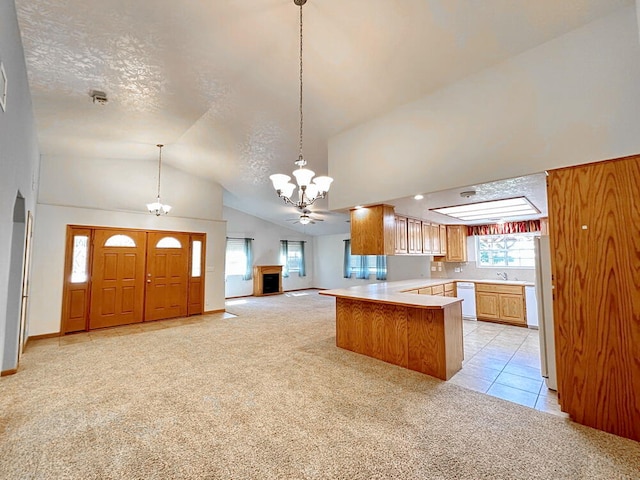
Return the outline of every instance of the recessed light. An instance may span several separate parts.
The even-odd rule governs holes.
[[[414,196],[414,199],[417,200],[421,200],[425,197],[421,194],[418,194]]]
[[[473,190],[467,190],[469,191],[464,191],[460,193],[460,196],[464,198],[470,198],[470,197],[475,195],[477,191]]]

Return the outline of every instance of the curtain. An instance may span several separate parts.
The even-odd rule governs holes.
[[[368,264],[368,259],[366,255],[357,255],[359,266],[356,273],[356,278],[361,279],[369,279]]]
[[[350,260],[351,254],[350,243],[350,239],[346,239],[348,240],[344,240],[344,247],[343,270],[343,278],[351,278],[351,265]]]
[[[528,220],[530,221],[512,222],[506,222],[503,224],[477,225],[468,227],[468,235],[496,235],[516,233],[522,233],[537,232],[541,230],[540,220]]]
[[[282,275],[285,278],[289,277],[288,264],[288,241],[286,240],[281,240],[281,248],[280,252],[281,262],[283,264]]]
[[[252,280],[252,266],[253,262],[252,255],[252,238],[244,238],[244,252],[246,260],[246,267],[245,272],[243,276],[243,280]]]
[[[376,258],[376,280],[387,280],[387,273],[386,256],[382,255],[378,255]]]
[[[299,277],[305,277],[306,275],[305,251],[304,244],[305,242],[301,241],[300,244],[300,254],[301,252],[300,260],[299,271],[298,273]]]

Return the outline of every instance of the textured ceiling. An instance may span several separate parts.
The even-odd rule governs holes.
[[[174,167],[215,180],[225,188],[225,204],[281,224],[293,213],[276,198],[267,177],[272,173],[290,173],[297,155],[298,89],[298,10],[291,0],[211,1],[139,0],[16,0],[42,154],[84,158],[155,159],[157,142],[166,144],[163,159]],[[474,0],[309,0],[304,8],[305,156],[317,174],[327,174],[327,139],[334,134],[558,36],[628,4],[632,0]],[[343,216],[327,215],[327,221],[306,228],[307,233],[331,233],[346,230]],[[94,89],[106,91],[110,101],[103,108],[91,103],[88,93]]]

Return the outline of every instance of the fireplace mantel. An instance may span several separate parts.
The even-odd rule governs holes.
[[[283,293],[282,286],[282,265],[258,265],[253,267],[253,296],[274,295]],[[271,286],[269,277],[265,283],[265,275],[269,276],[273,275],[277,275],[277,289],[273,288],[274,291],[269,291],[269,286]],[[267,288],[267,293],[265,293],[265,285]]]

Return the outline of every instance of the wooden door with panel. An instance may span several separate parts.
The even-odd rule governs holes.
[[[142,322],[143,318],[144,294],[144,276],[146,245],[146,233],[140,231],[101,229],[94,230],[91,294],[89,325],[90,329],[116,326]]]
[[[146,282],[145,321],[150,321],[178,317],[188,315],[189,253],[189,234],[172,232],[149,232],[147,238],[147,265]]]

